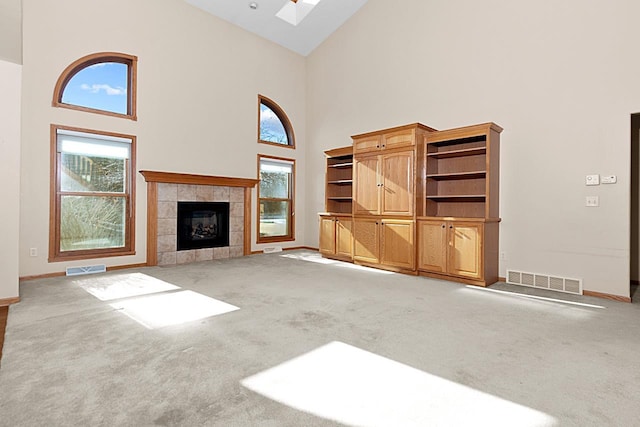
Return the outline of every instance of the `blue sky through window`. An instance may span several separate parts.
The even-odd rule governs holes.
[[[81,70],[72,77],[65,88],[62,97],[62,102],[68,104],[123,114],[127,114],[128,65],[114,62],[104,62],[89,66]]]
[[[287,145],[289,143],[286,131],[283,124],[274,111],[261,102],[260,107],[260,139],[263,141],[267,141]]]

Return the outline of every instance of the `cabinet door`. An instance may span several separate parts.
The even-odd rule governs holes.
[[[353,212],[356,214],[375,214],[379,213],[379,193],[380,189],[379,176],[379,160],[378,156],[368,156],[366,157],[358,157],[354,159],[354,178],[355,184],[353,199]]]
[[[380,259],[381,264],[413,270],[415,265],[414,238],[414,223],[410,220],[396,220],[382,219],[381,224]]]
[[[370,218],[354,218],[353,226],[354,248],[354,260],[371,263],[379,263],[379,256],[380,252],[379,241],[379,219]]]
[[[381,146],[382,149],[389,149],[405,147],[410,147],[415,145],[415,129],[406,129],[398,131],[384,134],[382,137]]]
[[[458,223],[454,222],[447,225],[449,234],[449,273],[466,277],[479,279],[483,277],[483,258],[482,260],[483,253],[482,249],[483,241],[483,225],[471,223]]]
[[[381,140],[379,135],[372,136],[359,138],[353,140],[353,147],[354,153],[360,153],[375,152],[380,150]]]
[[[413,150],[381,155],[381,184],[381,215],[402,215],[413,216],[414,208],[413,173],[414,175],[414,155]]]
[[[326,216],[320,216],[320,222],[319,249],[320,253],[326,254],[330,255],[335,253],[336,246],[335,219],[334,217]]]
[[[418,221],[418,269],[435,272],[446,273],[447,269],[447,248],[448,244],[447,233],[447,224],[443,221]]]
[[[351,218],[347,217],[337,217],[335,224],[335,254],[351,258],[353,255],[353,242],[352,227],[353,223]]]

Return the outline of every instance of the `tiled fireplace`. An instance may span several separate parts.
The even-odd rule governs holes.
[[[251,219],[251,189],[258,181],[254,179],[233,178],[148,171],[141,171],[147,183],[147,265],[171,265],[243,256],[250,253]],[[229,204],[228,230],[229,238],[229,246],[178,250],[177,233],[178,202],[224,202]]]

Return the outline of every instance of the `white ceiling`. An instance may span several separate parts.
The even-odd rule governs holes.
[[[278,12],[289,0],[184,0],[188,3],[251,32],[305,56],[309,54],[365,4],[368,0],[322,0],[296,27],[275,16]],[[249,7],[250,2],[258,3],[258,8],[254,10]]]

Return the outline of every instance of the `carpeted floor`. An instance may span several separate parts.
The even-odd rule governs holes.
[[[162,268],[146,268],[95,275],[32,280],[21,285],[21,302],[10,307],[0,377],[0,426],[403,426],[462,425],[515,426],[638,426],[636,397],[640,392],[640,373],[636,367],[640,348],[640,313],[638,305],[520,288],[499,283],[488,290],[453,283],[384,272],[326,260],[308,250]],[[519,291],[552,299],[535,299],[513,293]]]

